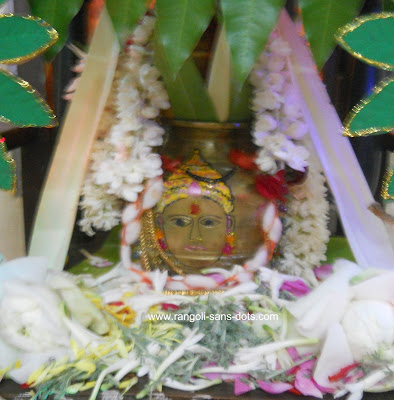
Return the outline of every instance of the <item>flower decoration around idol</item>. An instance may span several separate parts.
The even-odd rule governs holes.
[[[81,208],[83,212],[80,223],[81,229],[90,235],[94,234],[94,229],[108,230],[122,222],[123,226],[121,238],[121,259],[124,265],[140,268],[133,258],[131,246],[144,234],[141,225],[143,212],[153,207],[159,200],[164,187],[161,178],[163,168],[174,173],[181,167],[182,161],[155,154],[152,149],[162,144],[164,130],[155,120],[160,109],[169,107],[168,99],[158,71],[153,65],[153,50],[150,39],[155,18],[147,15],[127,44],[124,53],[120,58],[112,92],[100,123],[99,136],[94,148],[89,169],[82,192]],[[289,254],[284,258],[274,257],[276,265],[286,272],[286,268],[299,275],[307,274],[314,281],[308,270],[324,260],[325,244],[328,240],[327,230],[323,226],[327,221],[327,203],[325,199],[324,179],[319,171],[320,180],[314,182],[315,192],[320,186],[319,195],[309,202],[320,202],[319,214],[309,211],[304,199],[288,196],[289,189],[284,177],[284,168],[306,174],[308,151],[302,142],[307,130],[297,100],[297,94],[292,84],[287,58],[290,49],[276,31],[251,74],[251,82],[255,88],[252,106],[256,116],[254,125],[253,140],[259,149],[256,155],[249,155],[233,148],[229,160],[241,169],[261,171],[256,177],[257,192],[273,203],[261,209],[261,230],[264,243],[251,262],[246,264],[253,270],[270,262],[282,234],[282,227],[285,222],[284,239],[280,254]],[[152,239],[141,240],[142,252],[146,241],[170,262],[168,245],[159,218],[156,227],[149,221]],[[226,231],[222,254],[231,256],[236,240],[232,227],[232,218],[227,213]],[[302,203],[303,218],[309,215],[322,221],[318,224],[302,220],[304,236],[302,240],[290,232],[300,232],[299,220],[284,210],[299,209]],[[196,182],[188,175],[184,184],[184,198],[196,192],[204,195],[204,182],[200,176]],[[320,241],[319,246],[308,246],[306,238],[313,238]],[[266,93],[273,93],[276,103],[266,104]],[[188,287],[178,282],[169,286],[184,290]],[[308,174],[302,186],[312,186]],[[209,280],[206,289],[220,287]],[[314,235],[314,231],[323,230],[324,234]],[[172,263],[177,274],[182,271]],[[295,257],[292,252],[295,248],[299,252]],[[289,199],[289,205],[280,205]],[[144,265],[144,257],[140,260]]]

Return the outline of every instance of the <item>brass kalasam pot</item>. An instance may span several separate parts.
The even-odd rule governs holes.
[[[164,174],[164,191],[161,199],[157,206],[144,214],[140,244],[142,265],[147,269],[161,268],[171,270],[177,274],[198,273],[203,269],[219,267],[228,269],[252,257],[263,240],[260,225],[260,212],[266,200],[255,190],[255,172],[242,170],[231,162],[229,155],[232,150],[240,150],[250,154],[257,150],[251,141],[248,123],[229,123],[197,122],[173,120],[164,123],[167,131],[164,142],[160,152],[170,165]]]

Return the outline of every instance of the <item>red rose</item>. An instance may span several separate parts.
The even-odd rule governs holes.
[[[257,191],[265,198],[270,200],[274,200],[287,201],[285,197],[288,193],[288,187],[287,187],[284,174],[285,174],[285,170],[280,170],[274,175],[265,175],[261,174],[257,176],[255,182]]]

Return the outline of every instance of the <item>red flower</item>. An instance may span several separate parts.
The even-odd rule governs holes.
[[[174,304],[168,303],[162,303],[162,306],[163,310],[167,311],[168,310],[178,310],[179,308],[179,306]]]
[[[162,166],[165,171],[169,171],[174,172],[180,165],[182,161],[182,158],[172,159],[164,155],[161,155],[162,165]]]
[[[261,174],[257,176],[255,182],[257,191],[264,197],[270,200],[275,200],[286,201],[285,195],[289,194],[288,193],[288,187],[287,187],[284,174],[285,174],[285,170],[280,170],[274,175],[263,175]]]
[[[229,156],[229,160],[234,164],[245,170],[256,170],[257,168],[256,164],[254,162],[256,155],[254,154],[248,154],[241,150],[234,149],[230,152]]]

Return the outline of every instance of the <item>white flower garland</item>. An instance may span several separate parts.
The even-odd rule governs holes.
[[[92,152],[91,162],[82,192],[83,197],[80,205],[83,211],[83,217],[79,223],[83,231],[90,235],[95,234],[92,228],[109,230],[120,222],[121,215],[122,201],[135,202],[139,195],[144,189],[146,180],[160,176],[162,173],[160,156],[152,151],[152,147],[162,145],[164,130],[153,120],[159,115],[160,110],[169,108],[170,104],[163,83],[159,80],[160,74],[157,68],[153,66],[153,49],[149,40],[152,34],[155,21],[154,17],[147,16],[135,30],[131,42],[127,46],[124,54],[119,61],[118,68],[114,84],[115,90],[114,98],[107,108],[107,113],[113,108],[115,122],[110,128],[106,126],[108,133],[97,141]],[[100,131],[104,132],[101,126]]]
[[[254,130],[252,134],[254,143],[261,148],[258,153],[256,163],[261,171],[271,174],[276,173],[279,169],[283,169],[285,164],[296,170],[304,171],[308,164],[307,160],[309,153],[303,145],[295,145],[295,141],[301,139],[308,131],[297,99],[297,95],[288,68],[288,56],[291,51],[287,43],[275,31],[271,36],[266,49],[262,54],[251,72],[250,81],[255,88],[252,103],[252,108],[256,115]]]
[[[257,158],[256,163],[261,171],[272,174],[283,168],[285,163],[295,170],[304,171],[309,164],[308,178],[302,185],[298,185],[290,189],[290,197],[287,214],[284,219],[284,233],[281,239],[281,244],[283,255],[279,263],[279,269],[291,274],[305,277],[312,282],[316,281],[312,269],[320,264],[325,258],[325,254],[329,237],[329,232],[327,228],[329,204],[325,197],[326,192],[325,181],[319,162],[314,156],[310,156],[304,138],[308,131],[300,106],[299,97],[290,74],[288,57],[291,51],[287,43],[275,31],[271,36],[266,49],[262,54],[252,71],[250,79],[255,88],[254,93],[253,108],[256,113],[256,120],[253,135],[254,143],[260,147]]]
[[[288,209],[283,222],[284,228],[284,233],[281,239],[282,255],[279,265],[279,270],[293,275],[306,277],[310,283],[316,283],[316,279],[312,269],[317,266],[326,259],[327,244],[330,236],[330,232],[327,227],[329,215],[329,204],[326,198],[327,189],[325,185],[326,180],[321,168],[320,163],[315,155],[311,155],[309,159],[310,166],[307,179],[302,185],[296,185],[290,189],[290,200],[288,204]]]

